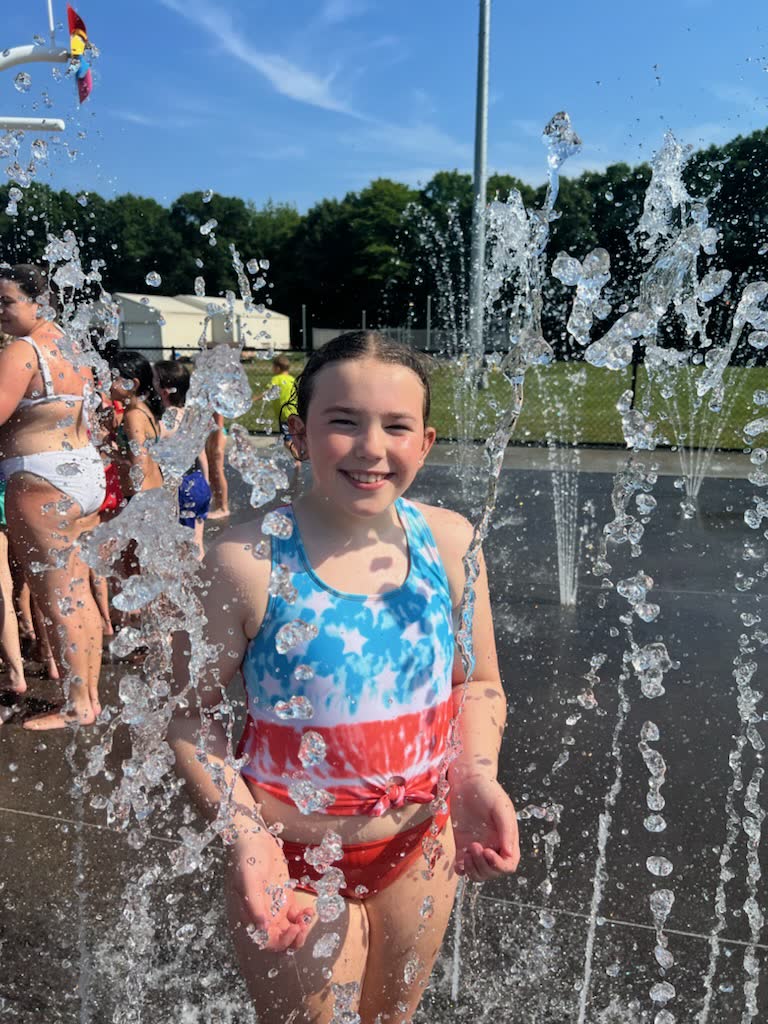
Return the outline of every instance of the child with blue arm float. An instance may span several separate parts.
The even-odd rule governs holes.
[[[288,424],[298,451],[311,464],[312,487],[270,521],[270,543],[264,543],[263,519],[233,528],[208,554],[205,566],[207,637],[220,654],[197,691],[197,706],[176,711],[169,733],[178,769],[197,807],[209,821],[221,820],[224,790],[229,790],[226,895],[233,940],[243,974],[263,1024],[311,1022],[329,1024],[341,999],[367,1024],[411,1021],[444,937],[459,875],[482,882],[516,870],[519,854],[515,810],[497,779],[498,755],[507,711],[499,675],[485,566],[474,583],[473,672],[467,687],[454,636],[465,580],[462,560],[472,538],[472,526],[457,513],[404,499],[436,437],[428,424],[430,384],[415,354],[373,331],[343,335],[312,355],[297,382],[297,411]],[[242,672],[249,715],[238,752],[246,761],[239,775],[227,761],[226,732],[218,714],[224,688]],[[331,849],[342,899],[331,912],[316,848]],[[183,638],[178,638],[176,685],[182,689],[188,680]],[[199,759],[198,739],[204,725],[207,765]]]

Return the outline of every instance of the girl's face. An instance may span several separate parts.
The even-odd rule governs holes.
[[[22,337],[30,334],[40,322],[39,317],[39,306],[34,300],[25,295],[16,282],[0,278],[0,330],[9,335],[16,337]]]
[[[332,363],[320,370],[316,376],[305,425],[297,415],[289,419],[289,429],[310,459],[316,492],[356,514],[367,516],[380,514],[408,489],[435,440],[435,429],[423,425],[424,388],[417,374],[402,365],[381,362],[374,357]]]

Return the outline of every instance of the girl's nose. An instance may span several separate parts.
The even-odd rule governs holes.
[[[380,457],[384,452],[384,433],[382,429],[374,424],[361,429],[358,435],[356,447],[359,455],[369,459],[374,459]]]

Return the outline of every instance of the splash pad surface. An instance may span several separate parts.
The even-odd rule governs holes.
[[[599,610],[600,583],[582,566],[577,609],[559,606],[549,474],[543,454],[511,450],[501,474],[499,508],[486,545],[499,651],[510,716],[501,762],[502,782],[515,796],[519,812],[553,802],[563,805],[551,896],[543,895],[545,837],[552,825],[532,815],[521,822],[523,858],[520,874],[467,893],[464,904],[459,1005],[450,1005],[452,939],[449,935],[418,1017],[419,1021],[576,1021],[593,878],[598,818],[612,769],[611,744],[622,636],[610,636],[618,603]],[[625,772],[608,848],[607,878],[595,943],[591,1020],[635,1024],[648,1004],[645,993],[656,977],[645,859],[661,850],[674,863],[675,903],[665,928],[675,960],[676,1005],[692,1021],[703,997],[726,794],[731,778],[726,756],[738,727],[732,666],[739,613],[752,604],[742,596],[736,609],[729,581],[745,568],[743,511],[751,488],[742,475],[747,461],[719,460],[701,492],[698,517],[687,521],[679,514],[675,456],[653,452],[660,469],[657,512],[645,533],[642,557],[626,561],[652,576],[662,613],[656,623],[679,667],[665,676],[666,694],[653,702],[642,696],[635,680],[628,687],[631,706],[622,744]],[[225,1024],[256,1021],[234,966],[221,908],[220,877],[215,871],[174,878],[167,860],[182,825],[192,817],[182,796],[167,819],[158,819],[147,844],[136,850],[125,832],[105,828],[103,815],[72,796],[65,734],[31,735],[13,727],[0,731],[0,826],[6,866],[0,934],[4,963],[0,1005],[5,1021],[101,1022],[132,1000],[141,1018],[164,1024],[218,1020]],[[743,947],[749,933],[744,914],[729,916],[717,973],[711,1021],[740,1021]],[[642,827],[648,774],[636,745],[640,727],[649,718],[657,723],[669,768],[665,786],[667,830],[659,836]],[[616,451],[585,454],[580,475],[580,496],[593,503],[598,524],[610,518],[610,477],[626,454]],[[412,497],[456,504],[455,473],[445,449],[439,449],[412,491]],[[141,945],[147,932],[123,915],[141,906],[122,901],[126,883],[144,870],[161,872],[152,889],[150,943]],[[607,655],[594,686],[598,709],[584,710],[574,700],[597,652]],[[736,854],[728,904],[737,909],[744,900],[742,853]],[[105,701],[114,704],[122,665],[104,667]],[[238,519],[250,517],[245,486],[233,477],[231,484]],[[130,750],[122,729],[107,763],[117,769]],[[77,737],[79,752],[98,744],[98,729]],[[117,780],[98,779],[95,790],[108,794]],[[553,773],[553,761],[566,749],[569,761]]]

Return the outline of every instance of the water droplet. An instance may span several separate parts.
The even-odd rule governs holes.
[[[652,856],[647,858],[646,863],[647,870],[652,874],[659,877],[665,877],[672,873],[673,869],[673,863],[666,858],[659,856]]]
[[[162,280],[160,274],[155,271],[150,271],[145,278],[145,283],[149,286],[155,288],[160,286]]]
[[[542,910],[539,915],[539,922],[542,927],[548,930],[555,928],[556,919],[554,914],[547,910]]]
[[[22,93],[27,93],[30,89],[32,82],[31,76],[26,72],[21,71],[14,78],[14,85],[17,90]]]
[[[202,203],[209,203],[213,197],[214,193],[213,189],[206,189],[202,195]]]
[[[419,974],[423,968],[423,965],[418,957],[414,955],[408,959],[405,965],[403,973],[403,978],[406,984],[410,986],[415,982]]]
[[[664,946],[659,944],[654,949],[654,955],[657,962],[662,969],[669,970],[675,963],[674,955]]]
[[[664,1004],[675,997],[676,991],[674,987],[668,982],[659,982],[651,987],[649,994],[651,999],[655,1002]]]
[[[303,696],[293,696],[287,701],[277,701],[273,706],[273,711],[278,718],[285,720],[291,719],[304,720],[311,719],[314,713],[314,709],[309,699]]]
[[[644,826],[647,831],[654,833],[663,832],[666,828],[666,821],[660,814],[653,814],[646,817],[644,821]]]
[[[326,741],[318,732],[309,730],[302,737],[299,749],[299,759],[304,767],[316,766],[326,759],[327,748]]]
[[[77,203],[83,207],[88,207],[88,199],[86,194],[82,194],[77,197]]]
[[[211,218],[201,225],[199,230],[202,235],[206,236],[210,235],[213,230],[218,226],[218,220]]]
[[[312,951],[312,956],[316,959],[325,958],[333,956],[340,944],[340,935],[334,932],[329,932],[322,936],[314,945]]]
[[[293,523],[291,518],[279,512],[270,512],[265,515],[263,520],[261,529],[263,534],[284,539],[291,537],[293,532]]]

